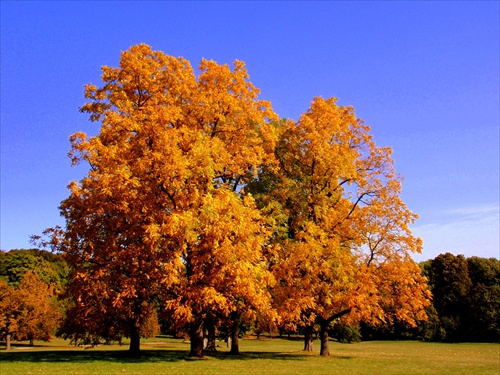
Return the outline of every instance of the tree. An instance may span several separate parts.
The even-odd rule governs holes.
[[[267,269],[262,257],[265,235],[258,210],[254,206],[253,199],[249,196],[244,197],[243,201],[233,192],[220,188],[212,195],[207,195],[196,220],[196,238],[186,244],[186,251],[183,255],[186,265],[186,274],[171,294],[174,297],[167,302],[168,308],[173,311],[174,317],[177,321],[189,324],[191,328],[191,355],[203,357],[203,324],[208,316],[214,319],[229,319],[233,347],[230,352],[238,354],[238,327],[241,319],[255,319],[256,312],[269,310],[271,299],[268,289],[273,283],[272,275]]]
[[[11,350],[11,343],[12,335],[16,333],[19,328],[19,324],[18,323],[23,313],[22,305],[18,295],[14,288],[8,286],[6,282],[0,279],[0,308],[1,314],[0,327],[0,331],[3,337],[5,337],[6,346],[6,350]]]
[[[321,325],[322,355],[328,355],[328,330],[332,321],[345,316],[353,321],[398,318],[410,324],[424,317],[429,295],[419,269],[412,261],[409,253],[420,250],[420,240],[413,237],[408,227],[416,218],[400,199],[401,180],[395,174],[389,148],[376,148],[366,126],[354,116],[352,107],[338,107],[334,99],[316,99],[299,121],[279,121],[269,102],[258,99],[259,90],[251,84],[244,63],[235,60],[233,68],[206,60],[200,62],[198,78],[187,60],[173,57],[141,44],[122,53],[119,67],[103,67],[102,86],[86,85],[87,103],[80,109],[101,125],[98,135],[89,138],[82,131],[71,136],[70,158],[74,164],[85,162],[91,168],[81,181],[69,184],[70,194],[59,206],[66,223],[64,228],[48,229],[48,244],[64,254],[73,271],[67,290],[73,301],[65,331],[94,338],[131,337],[130,352],[140,351],[141,327],[148,326],[159,297],[176,322],[190,329],[192,356],[202,357],[204,323],[224,322],[231,327],[234,354],[238,352],[238,326],[264,315],[277,321],[270,304],[272,296],[285,324]]]
[[[454,255],[449,252],[438,256],[421,264],[425,274],[428,276],[434,297],[433,304],[428,310],[431,319],[428,323],[419,325],[418,335],[427,340],[444,341],[465,341],[500,342],[499,316],[500,306],[500,260],[493,258],[488,259],[477,257],[466,258],[462,255]]]
[[[57,298],[52,287],[40,279],[38,275],[32,272],[27,272],[19,285],[18,291],[24,308],[24,313],[19,324],[20,328],[16,335],[21,340],[25,339],[29,340],[32,346],[35,339],[40,340],[49,341],[55,330],[61,318],[61,312],[57,303]]]
[[[320,324],[321,355],[329,355],[328,332],[331,323],[346,315],[347,321],[400,319],[414,326],[416,320],[425,318],[424,308],[429,304],[429,293],[419,268],[412,260],[410,254],[421,250],[421,240],[412,236],[409,226],[416,218],[400,199],[401,181],[394,171],[390,149],[376,147],[369,133],[369,128],[356,118],[352,108],[337,106],[335,98],[326,99],[315,98],[309,109],[297,122],[284,121],[275,154],[280,166],[279,171],[265,170],[249,188],[257,198],[260,206],[267,214],[274,231],[273,240],[276,250],[272,258],[272,269],[278,284],[273,292],[276,304],[284,320],[305,326],[305,349],[309,347],[313,324]]]
[[[462,255],[456,256],[450,253],[446,253],[438,256],[432,260],[428,273],[429,281],[434,298],[433,305],[437,312],[439,317],[440,325],[443,331],[442,335],[446,341],[460,341],[466,338],[464,334],[464,329],[466,326],[464,319],[467,314],[469,301],[468,297],[472,286],[472,282],[469,276],[468,268],[466,258]]]
[[[7,252],[0,252],[0,276],[11,285],[18,285],[26,272],[31,271],[35,272],[44,282],[52,286],[55,290],[60,291],[66,282],[69,272],[69,267],[60,254],[54,254],[47,251],[36,249],[13,249]]]
[[[472,283],[468,298],[468,306],[467,323],[465,327],[466,337],[470,340],[477,341],[500,342],[500,260],[493,258],[488,258],[472,257],[467,259],[467,263],[468,273]]]
[[[61,213],[66,221],[65,228],[48,229],[49,244],[62,253],[74,269],[68,289],[75,302],[70,317],[87,322],[79,327],[96,337],[118,337],[123,334],[131,337],[130,352],[137,353],[140,349],[140,328],[149,318],[156,297],[170,295],[169,305],[177,318],[191,325],[191,355],[203,356],[201,335],[204,316],[215,308],[223,315],[241,313],[266,304],[266,275],[260,264],[260,250],[264,245],[264,232],[251,196],[246,197],[241,187],[254,178],[262,164],[273,164],[272,151],[275,141],[274,114],[268,102],[257,100],[258,90],[250,83],[243,62],[235,61],[233,71],[226,65],[219,65],[212,61],[202,60],[198,80],[187,60],[168,56],[145,45],[137,45],[122,53],[119,68],[103,67],[102,86],[86,85],[85,96],[89,101],[80,110],[90,115],[90,120],[101,122],[99,135],[89,138],[82,132],[72,135],[70,156],[74,164],[86,162],[91,168],[83,180],[69,184],[70,196],[61,203]],[[216,256],[217,252],[237,258],[236,268],[231,268],[227,259]],[[213,218],[225,214],[234,219],[215,222]],[[190,301],[186,307],[179,301]],[[219,265],[211,257],[222,260]]]
[[[48,341],[51,337],[61,317],[61,313],[56,302],[52,287],[41,280],[39,276],[32,271],[28,271],[24,275],[20,283],[15,287],[9,286],[4,281],[0,282],[0,303],[1,317],[0,328],[6,339],[6,349],[10,350],[10,339],[22,340],[27,339],[32,346],[34,340],[41,340]]]

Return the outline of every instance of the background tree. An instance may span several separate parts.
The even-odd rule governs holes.
[[[499,342],[500,338],[498,313],[500,305],[499,291],[500,287],[499,269],[500,261],[494,258],[489,259],[477,257],[466,258],[447,253],[419,264],[423,271],[431,280],[430,287],[435,295],[431,305],[426,308],[428,321],[419,321],[416,328],[409,327],[396,319],[391,323],[369,324],[361,323],[361,331],[363,340],[390,340],[417,339],[427,341],[460,341]]]
[[[9,286],[3,280],[0,284],[0,303],[1,317],[0,328],[6,340],[6,348],[10,350],[10,340],[29,340],[32,346],[34,340],[41,340],[48,341],[54,333],[55,329],[58,324],[61,317],[61,313],[55,299],[52,287],[41,280],[37,274],[31,271],[27,271],[24,275],[20,283],[16,286]]]
[[[369,128],[356,118],[351,107],[338,107],[335,98],[328,99],[316,98],[307,112],[301,116],[298,122],[286,121],[275,151],[280,165],[279,173],[268,172],[261,175],[258,182],[250,185],[264,210],[272,217],[271,221],[274,225],[274,240],[277,250],[271,263],[277,282],[273,295],[284,320],[294,321],[306,327],[305,348],[307,349],[312,326],[317,323],[321,331],[321,355],[328,355],[328,330],[333,321],[347,314],[351,321],[391,319],[395,317],[414,325],[416,319],[425,319],[424,307],[429,304],[429,292],[419,269],[409,255],[420,251],[421,241],[412,236],[408,226],[417,218],[406,207],[399,197],[401,184],[394,171],[389,148],[377,148],[368,132]]]
[[[67,281],[69,273],[69,266],[60,254],[55,254],[44,250],[34,249],[13,249],[7,252],[0,252],[0,277],[11,285],[18,285],[21,281],[25,273],[29,271],[33,271],[39,276],[41,280],[50,285],[57,291],[61,291]]]
[[[20,283],[17,291],[23,307],[23,314],[19,322],[19,329],[16,336],[20,340],[27,339],[32,346],[34,340],[38,340],[49,341],[55,332],[55,330],[61,318],[61,312],[57,303],[57,299],[52,286],[46,284],[38,275],[33,272],[27,272]]]
[[[423,325],[420,329],[420,333],[424,338],[439,341],[479,341],[496,342],[500,341],[499,318],[498,313],[500,306],[500,261],[493,258],[489,259],[476,257],[466,258],[462,255],[456,256],[450,253],[446,253],[422,264],[424,271],[428,276],[434,297],[431,314],[433,326]]]
[[[487,342],[500,342],[500,260],[492,258],[471,257],[467,259],[467,265],[468,273],[472,283],[468,298],[469,303],[468,306],[469,312],[467,316],[466,332],[466,336],[469,340]]]
[[[21,340],[28,339],[32,345],[34,340],[49,340],[64,313],[64,303],[56,298],[66,283],[69,272],[69,266],[60,255],[37,249],[13,249],[7,252],[0,252],[0,278],[3,282],[1,287],[2,291],[1,301],[2,319],[2,334],[6,340],[6,345],[10,347],[10,339]]]
[[[22,304],[16,289],[10,287],[4,280],[0,280],[0,331],[2,336],[5,340],[6,346],[6,350],[11,350],[11,340],[19,328],[19,321],[24,313]]]
[[[433,305],[438,314],[441,328],[444,330],[443,334],[445,341],[460,341],[464,339],[463,332],[464,319],[468,309],[468,295],[472,286],[472,282],[469,276],[467,262],[463,255],[455,256],[449,252],[438,256],[432,260],[428,273],[429,281],[434,296]]]

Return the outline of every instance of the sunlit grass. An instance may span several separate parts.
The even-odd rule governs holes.
[[[500,374],[500,344],[456,344],[426,343],[410,341],[397,342],[393,341],[379,341],[348,344],[330,343],[331,357],[319,357],[319,343],[315,342],[316,351],[312,353],[301,352],[302,345],[301,341],[276,339],[268,340],[259,340],[249,339],[240,341],[241,356],[230,356],[224,342],[219,343],[218,353],[209,354],[206,360],[193,360],[188,357],[189,343],[177,339],[157,338],[143,341],[142,346],[143,355],[136,357],[129,356],[126,345],[101,346],[90,349],[76,348],[59,339],[49,343],[38,343],[33,349],[18,345],[10,352],[0,350],[0,375],[21,374],[145,374],[149,375],[164,374],[262,374],[270,375],[278,374],[372,374],[433,374]]]

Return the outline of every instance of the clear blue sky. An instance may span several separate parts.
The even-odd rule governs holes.
[[[83,84],[92,82],[99,85],[101,65],[117,66],[121,52],[138,43],[145,43],[168,54],[188,58],[195,67],[203,57],[227,64],[236,59],[246,61],[252,83],[261,89],[261,98],[270,99],[279,116],[296,119],[306,110],[314,96],[337,97],[340,104],[354,105],[358,116],[370,125],[377,145],[393,147],[397,170],[404,175],[403,200],[421,217],[413,229],[424,241],[424,253],[414,258],[419,261],[447,252],[469,256],[499,257],[499,105],[499,13],[499,1],[383,2],[370,1],[336,2],[130,2],[37,2],[1,1],[1,250],[30,247],[29,235],[41,233],[44,228],[63,223],[57,205],[69,194],[65,186],[72,180],[83,178],[86,167],[71,168],[67,155],[70,134],[81,130],[94,135],[99,128],[77,110],[84,103]]]

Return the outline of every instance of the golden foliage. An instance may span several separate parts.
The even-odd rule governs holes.
[[[423,319],[429,296],[424,279],[409,255],[420,250],[422,241],[413,236],[408,226],[417,218],[400,199],[401,178],[395,174],[390,148],[377,147],[363,122],[357,119],[352,107],[338,106],[335,99],[316,98],[298,121],[280,120],[267,101],[258,100],[259,90],[250,83],[245,64],[235,60],[233,67],[202,59],[197,77],[188,60],[169,56],[141,43],[122,53],[119,67],[102,67],[102,86],[85,85],[86,102],[80,110],[102,125],[94,138],[80,132],[71,136],[71,163],[87,162],[90,168],[83,180],[69,184],[70,196],[60,204],[67,228],[53,230],[53,242],[75,268],[71,288],[78,314],[88,317],[105,314],[135,327],[148,321],[154,299],[161,295],[166,308],[179,323],[226,317],[277,319],[271,303],[278,309],[285,325],[312,324],[319,319],[328,322],[348,313],[351,320],[398,319],[413,324],[416,319]]]
[[[29,271],[24,275],[20,284],[16,287],[12,287],[0,279],[0,330],[5,335],[9,335],[13,338],[19,340],[43,340],[48,341],[52,336],[61,318],[61,314],[54,299],[55,297],[52,287],[43,282],[36,273]]]
[[[420,252],[421,240],[412,236],[409,226],[417,217],[400,200],[401,181],[394,171],[390,148],[376,147],[366,125],[356,118],[352,107],[337,106],[336,99],[315,98],[309,109],[297,122],[285,121],[276,149],[276,157],[281,165],[278,172],[269,171],[262,176],[260,182],[252,185],[261,206],[271,217],[268,222],[273,226],[278,251],[274,256],[273,271],[277,280],[274,302],[287,324],[299,323],[307,325],[322,320],[328,322],[348,313],[348,319],[370,321],[396,318],[413,325],[416,319],[425,319],[424,308],[429,305],[429,292],[420,271],[411,258],[411,252]]]
[[[103,67],[102,86],[86,85],[85,96],[89,100],[80,110],[102,124],[98,135],[90,138],[80,131],[71,137],[72,148],[69,154],[73,164],[87,162],[91,168],[82,181],[70,183],[70,195],[61,205],[61,211],[66,220],[66,227],[59,247],[76,270],[70,287],[83,314],[107,313],[131,322],[145,321],[147,308],[159,295],[165,296],[167,308],[179,319],[189,322],[194,314],[198,317],[211,309],[224,316],[236,310],[261,309],[271,304],[267,287],[272,281],[261,256],[266,236],[259,212],[250,196],[245,196],[240,188],[254,178],[262,164],[272,166],[275,162],[273,152],[277,130],[272,122],[277,119],[268,102],[257,99],[258,91],[248,80],[248,75],[243,63],[236,60],[233,68],[203,59],[198,78],[188,61],[163,54],[145,45],[137,45],[122,53],[119,68]],[[96,304],[101,311],[94,311]]]

